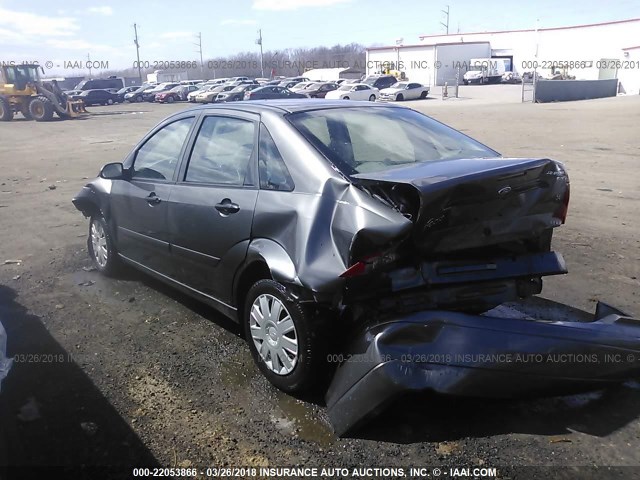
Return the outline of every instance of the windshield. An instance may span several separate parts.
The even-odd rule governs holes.
[[[498,157],[498,153],[461,133],[424,115],[409,109],[390,107],[384,108],[355,107],[351,108],[329,109],[296,113],[288,116],[289,120],[299,132],[339,169],[346,175],[384,171],[406,165],[432,161],[466,158],[475,158]]]

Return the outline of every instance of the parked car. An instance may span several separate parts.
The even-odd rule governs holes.
[[[356,84],[344,84],[335,90],[326,93],[325,98],[330,99],[355,100],[364,100],[375,101],[379,95],[379,90],[363,83]]]
[[[84,91],[82,90],[71,90],[63,92],[69,97],[75,97],[79,95]]]
[[[135,90],[124,95],[124,100],[128,101],[132,103],[137,102],[142,102],[144,99],[144,93],[156,87],[156,85],[144,85],[139,87]]]
[[[299,93],[303,93],[311,98],[325,98],[326,94],[339,88],[339,84],[329,82],[325,83],[314,83],[299,91]]]
[[[196,95],[195,100],[198,103],[211,103],[215,102],[217,95],[222,92],[226,92],[234,89],[236,87],[232,85],[221,84],[215,86],[211,89]]]
[[[310,81],[306,81],[308,82],[300,82],[296,84],[289,88],[291,91],[296,92],[300,90],[303,90],[308,87],[319,82]]]
[[[392,75],[372,75],[367,77],[360,83],[364,83],[369,85],[374,88],[380,89],[388,88],[398,82],[397,78]]]
[[[296,98],[308,98],[304,95],[299,93],[295,93],[285,88],[278,86],[263,86],[253,90],[245,91],[243,99],[246,100],[262,100],[273,99]]]
[[[73,98],[82,100],[86,106],[97,105],[111,105],[119,102],[118,95],[113,93],[106,90],[98,89],[93,90],[85,90],[79,95]]]
[[[155,102],[155,96],[160,93],[170,90],[180,84],[173,82],[165,82],[159,84],[153,88],[145,91],[142,93],[143,101],[151,102]]]
[[[523,79],[522,78],[517,72],[513,71],[507,71],[509,72],[505,72],[502,76],[501,83],[514,84],[518,84],[522,83]]]
[[[120,103],[124,103],[126,94],[137,91],[140,87],[138,86],[128,86],[130,87],[125,87],[117,91],[116,94],[118,97],[118,102]]]
[[[255,89],[261,86],[258,84],[243,84],[245,85],[240,85],[226,92],[219,92],[216,98],[216,102],[223,102],[240,101],[244,99],[244,93]]]
[[[301,83],[304,83],[295,80],[293,81],[286,80],[288,81],[283,81],[278,84],[278,86],[287,89],[291,89],[295,87]]]
[[[200,94],[210,90],[218,86],[219,85],[210,84],[206,84],[203,86],[198,90],[191,92],[187,95],[187,101],[193,103],[197,102],[195,101],[196,97]]]
[[[567,273],[560,255],[550,250],[553,230],[565,222],[569,198],[569,179],[562,164],[545,158],[503,158],[498,152],[445,125],[408,108],[366,103],[289,101],[251,102],[184,110],[170,116],[146,134],[121,163],[110,163],[72,199],[76,208],[89,218],[88,253],[99,273],[114,274],[122,261],[203,301],[242,324],[252,355],[264,375],[277,387],[287,392],[305,391],[319,382],[338,330],[343,343],[387,313],[393,319],[411,315],[409,323],[419,321],[416,311],[442,319],[422,328],[422,337],[385,335],[380,344],[414,345],[432,341],[446,324],[446,309],[475,314],[541,292],[541,276]],[[466,322],[473,317],[481,327],[484,317],[463,314]]]
[[[178,85],[172,89],[167,91],[156,94],[155,101],[161,103],[172,103],[176,101],[187,101],[187,95],[191,92],[197,91],[199,89],[194,85]]]
[[[411,82],[397,82],[393,86],[380,90],[380,100],[393,101],[401,101],[408,100],[423,99],[427,97],[429,92],[429,88],[419,83]]]

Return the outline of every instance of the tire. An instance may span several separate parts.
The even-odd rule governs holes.
[[[95,215],[91,217],[89,225],[89,231],[87,244],[89,255],[94,265],[99,272],[105,275],[110,276],[114,275],[120,267],[120,263],[116,248],[105,220],[101,215]]]
[[[404,96],[402,94],[398,94],[396,98],[396,101],[402,101],[404,100]]]
[[[166,98],[166,102],[169,103],[174,103],[175,99],[173,96],[169,96]]]
[[[347,96],[343,97],[343,100],[349,100],[351,99]]]
[[[374,102],[375,102],[376,98],[376,96],[372,94],[369,98],[369,101]]]
[[[329,328],[323,328],[321,319],[315,318],[297,302],[282,284],[269,279],[256,282],[249,291],[246,298],[242,321],[251,353],[262,374],[275,386],[281,390],[290,393],[301,393],[310,391],[323,386],[323,371],[327,370],[327,347],[326,332]],[[278,317],[271,320],[268,315],[274,312],[274,306],[279,304]],[[269,314],[264,316],[260,316],[261,309]],[[279,331],[278,326],[284,330]]]
[[[29,106],[29,112],[33,119],[38,122],[45,121],[51,121],[54,113],[54,108],[52,102],[47,98],[43,96],[36,96],[30,101]]]
[[[33,120],[33,118],[30,113],[29,110],[29,103],[23,103],[22,107],[21,108],[21,112],[25,119],[28,120]]]
[[[428,93],[423,91],[421,94],[420,99],[426,99],[428,95]]]
[[[139,95],[134,98],[134,102],[141,102],[143,101],[143,97]]]
[[[108,105],[113,105],[114,103],[113,99],[108,99],[107,102]]]
[[[13,118],[13,111],[9,103],[6,99],[2,98],[0,98],[0,121],[6,121],[4,122],[11,121]]]

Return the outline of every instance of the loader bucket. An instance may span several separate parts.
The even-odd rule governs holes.
[[[88,113],[82,100],[67,100],[67,111],[69,116],[73,118],[81,115],[82,114],[86,114]]]

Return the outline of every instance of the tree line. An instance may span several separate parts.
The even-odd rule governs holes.
[[[176,62],[177,68],[162,68],[163,72],[171,73],[186,72],[189,79],[208,79],[239,76],[257,77],[292,76],[302,75],[307,70],[318,68],[352,68],[365,73],[366,53],[366,47],[356,43],[352,43],[345,45],[335,45],[331,47],[296,48],[275,51],[275,50],[264,51],[262,63],[259,52],[242,52],[234,55],[203,59],[202,63],[190,58],[186,68],[180,68],[179,63],[184,67],[185,62]],[[129,68],[123,70],[106,72],[103,76],[112,75],[127,77],[138,77],[138,68]],[[141,70],[143,80],[146,80],[146,75],[153,72],[156,68],[152,65],[143,64]]]

